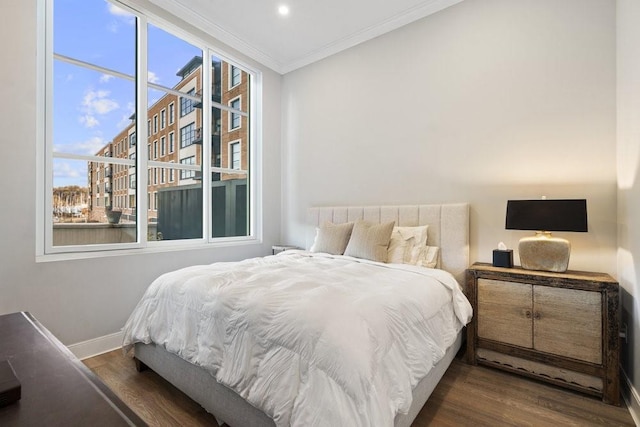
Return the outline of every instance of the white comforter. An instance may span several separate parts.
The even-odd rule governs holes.
[[[209,371],[214,377],[273,418],[277,426],[392,426],[397,412],[406,413],[411,404],[413,388],[443,355],[463,325],[471,319],[472,310],[454,278],[444,271],[419,267],[377,263],[348,257],[287,251],[278,255],[236,262],[189,267],[162,275],[151,284],[124,327],[124,345],[128,350],[135,342],[154,343]]]

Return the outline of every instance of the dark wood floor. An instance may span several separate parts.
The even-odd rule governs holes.
[[[596,399],[507,373],[479,366],[469,366],[463,360],[456,358],[415,421],[412,427],[442,426],[635,426],[627,408],[607,405]],[[117,350],[84,361],[114,392],[151,426],[216,426],[214,418],[185,395],[151,371],[140,373],[136,371],[132,360]]]

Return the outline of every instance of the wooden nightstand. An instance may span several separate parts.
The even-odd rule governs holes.
[[[604,402],[619,405],[619,316],[618,283],[608,274],[576,271],[561,273],[542,272],[515,268],[494,267],[490,264],[476,263],[467,270],[466,281],[467,295],[474,309],[474,316],[467,328],[467,361],[472,364],[483,364],[552,383],[564,387],[601,397]]]

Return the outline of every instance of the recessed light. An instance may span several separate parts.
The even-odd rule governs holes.
[[[283,16],[287,16],[289,13],[289,7],[285,5],[280,5],[278,8],[278,13]]]

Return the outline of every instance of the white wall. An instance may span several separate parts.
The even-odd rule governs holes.
[[[626,373],[632,384],[633,406],[636,422],[640,423],[640,323],[640,185],[638,177],[640,162],[640,46],[638,42],[640,38],[640,3],[635,0],[617,0],[617,68],[618,122],[617,145],[618,161],[618,278],[623,289],[621,298],[622,322],[627,325],[628,344],[624,345],[622,351],[623,364]]]
[[[6,100],[1,105],[0,123],[3,160],[0,170],[0,191],[3,207],[0,212],[0,314],[23,310],[31,312],[65,344],[71,344],[106,335],[119,331],[149,282],[161,273],[183,266],[220,260],[234,260],[271,253],[271,244],[277,243],[280,235],[280,95],[281,76],[264,68],[264,157],[263,180],[264,216],[264,243],[246,246],[89,259],[71,261],[35,263],[36,185],[35,169],[36,149],[44,143],[36,139],[36,5],[35,1],[3,0],[0,9],[3,16],[8,17],[0,27],[0,49],[3,53],[3,65],[0,69],[0,99]],[[247,60],[252,66],[261,67]]]
[[[570,268],[616,272],[615,73],[615,3],[598,0],[538,1],[468,0],[422,20],[286,75],[283,84],[283,242],[303,244],[302,231],[307,206],[319,205],[416,203],[466,201],[471,202],[471,260],[488,261],[500,240],[517,249],[517,240],[530,233],[504,230],[506,200],[522,198],[584,198],[588,199],[589,233],[554,233],[570,239],[573,246]]]

